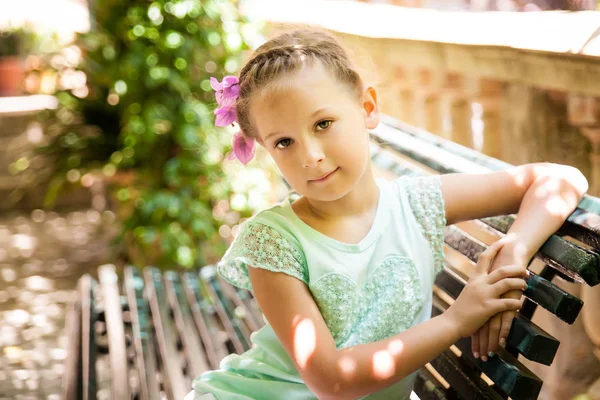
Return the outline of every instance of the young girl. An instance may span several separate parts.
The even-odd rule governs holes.
[[[237,77],[225,77],[222,82],[211,80],[221,107],[216,110],[217,125],[224,126],[236,121],[242,130],[234,138],[233,156],[246,164],[253,156],[255,140],[268,151],[291,187],[301,195],[295,201],[290,197],[246,221],[216,270],[232,284],[252,291],[268,323],[251,337],[254,347],[242,355],[231,355],[223,359],[219,369],[197,377],[187,398],[248,399],[409,399],[416,371],[461,338],[474,334],[473,354],[487,356],[507,334],[514,311],[520,308],[526,265],[537,250],[572,212],[587,189],[587,180],[574,168],[552,164],[531,164],[489,174],[453,174],[388,181],[375,179],[369,153],[369,130],[378,126],[379,114],[376,90],[364,83],[341,46],[330,34],[314,29],[302,29],[280,35],[259,47]],[[507,236],[489,247],[479,259],[476,271],[455,303],[443,314],[431,319],[432,291],[435,277],[443,267],[444,226],[458,221],[519,212]],[[510,310],[508,325],[500,320],[500,313]]]

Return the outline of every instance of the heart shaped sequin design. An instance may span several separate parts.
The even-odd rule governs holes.
[[[310,285],[311,292],[335,341],[337,349],[381,340],[403,331],[410,327],[423,305],[423,298],[418,273],[412,259],[396,255],[388,255],[381,264],[370,271],[363,287],[359,288],[348,276],[338,273],[329,273]]]

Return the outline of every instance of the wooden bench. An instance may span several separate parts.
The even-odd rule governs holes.
[[[264,325],[261,313],[250,293],[231,286],[216,274],[214,266],[181,273],[160,271],[154,268],[126,267],[120,280],[111,264],[98,269],[99,283],[90,276],[83,276],[78,283],[79,297],[70,306],[68,322],[69,352],[64,380],[66,399],[94,399],[98,390],[110,391],[110,399],[159,399],[163,395],[170,399],[181,400],[190,389],[193,378],[208,370],[217,368],[221,359],[229,353],[241,353],[251,348],[250,334]],[[588,195],[565,224],[542,247],[536,257],[542,269],[529,275],[525,304],[513,324],[506,347],[486,362],[473,359],[470,348],[470,339],[461,340],[419,371],[415,393],[422,399],[536,399],[543,382],[517,359],[518,354],[536,363],[551,365],[560,342],[530,320],[539,305],[566,323],[573,324],[584,302],[552,283],[554,277],[593,286],[599,283],[598,251],[600,239],[600,201]],[[386,117],[372,137],[372,158],[378,173],[390,176],[497,170],[505,168],[507,164]],[[507,232],[515,216],[499,216],[446,227],[445,269],[438,277],[434,291],[433,316],[442,313],[460,293],[479,255],[488,245]],[[100,365],[105,377],[100,378]]]

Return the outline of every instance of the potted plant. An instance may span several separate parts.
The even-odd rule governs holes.
[[[0,31],[0,96],[12,96],[21,94],[25,73],[23,59],[27,52],[33,33],[24,27],[8,29],[4,31]]]

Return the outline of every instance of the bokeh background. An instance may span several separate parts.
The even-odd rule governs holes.
[[[591,194],[600,195],[600,1],[423,0],[357,1],[328,0],[287,1],[163,0],[0,0],[0,289],[0,399],[59,399],[66,352],[65,305],[74,295],[76,280],[85,273],[95,274],[99,264],[157,266],[163,269],[199,268],[217,262],[235,236],[241,223],[255,212],[280,200],[289,189],[264,151],[259,148],[256,159],[247,166],[227,160],[233,131],[214,127],[215,98],[208,79],[236,73],[244,59],[270,35],[292,23],[317,24],[333,31],[354,51],[367,76],[380,90],[383,113],[513,164],[545,160],[577,166],[589,177]],[[590,377],[567,396],[581,399],[600,399],[600,386],[593,365]],[[555,391],[546,395],[561,400],[566,392]],[[110,393],[100,391],[97,397],[107,399]]]

